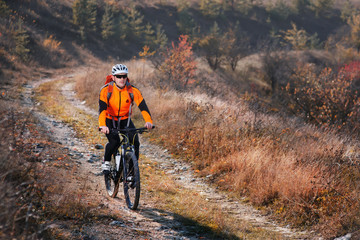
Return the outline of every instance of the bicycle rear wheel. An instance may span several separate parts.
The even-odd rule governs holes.
[[[137,159],[134,153],[135,152],[130,152],[126,154],[125,161],[125,166],[123,169],[123,173],[124,179],[123,184],[124,190],[124,194],[126,201],[126,203],[129,209],[136,210],[138,206],[140,197],[140,175],[138,163]]]
[[[119,187],[119,183],[120,175],[121,171],[117,172],[116,170],[116,166],[115,161],[113,158],[110,163],[111,165],[110,172],[109,174],[105,174],[104,177],[106,189],[107,192],[110,197],[115,198],[117,195]]]

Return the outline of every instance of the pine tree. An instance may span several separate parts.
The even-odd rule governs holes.
[[[206,36],[205,36],[199,41],[199,45],[202,49],[205,54],[205,57],[210,67],[214,70],[216,70],[220,65],[223,59],[224,52],[224,48],[223,47],[225,46],[224,41],[225,39],[223,35],[221,34],[220,29],[216,21],[214,24],[212,28],[210,29],[210,33]]]
[[[28,54],[30,51],[27,47],[27,46],[29,42],[29,36],[24,28],[21,20],[19,20],[18,25],[18,27],[15,32],[15,38],[14,36],[16,46],[15,47],[15,52],[23,61],[27,61],[28,59]]]
[[[154,32],[153,28],[150,23],[147,23],[144,30],[144,45],[148,46],[153,50],[155,46],[154,41],[155,43],[155,30]]]
[[[96,30],[96,16],[97,12],[96,8],[96,4],[95,0],[75,0],[73,4],[73,21],[75,25],[79,26],[79,31],[83,40],[85,40],[87,35],[90,31],[92,31]]]
[[[288,29],[287,31],[280,31],[284,34],[283,38],[286,42],[290,43],[293,49],[296,50],[303,50],[308,48],[307,43],[308,45],[308,40],[309,40],[307,32],[303,29],[298,30],[296,25],[295,23],[291,23],[292,27],[292,29]]]
[[[329,11],[331,10],[334,4],[334,0],[312,0],[311,3],[310,7],[315,13],[316,17],[318,17],[321,15],[328,16]]]
[[[309,0],[295,0],[293,3],[293,7],[295,12],[298,14],[304,14],[306,11],[310,4]]]
[[[340,18],[345,22],[353,15],[357,12],[359,12],[359,9],[356,9],[355,7],[350,0],[346,0],[346,2],[342,4],[341,13]]]
[[[156,33],[154,42],[158,49],[164,49],[167,44],[168,40],[167,36],[166,36],[165,32],[162,28],[162,26],[161,24],[157,24],[156,27]]]
[[[191,33],[195,27],[195,23],[194,20],[187,9],[184,9],[178,13],[178,20],[176,23],[180,33],[183,34],[191,34]]]
[[[115,28],[114,22],[113,13],[111,5],[106,4],[105,8],[105,12],[102,18],[101,27],[102,31],[101,33],[104,40],[108,39],[114,35],[114,26]]]
[[[9,8],[4,1],[0,1],[0,17],[6,17],[10,15],[10,11]]]
[[[210,17],[211,18],[215,18],[219,16],[221,11],[221,5],[215,0],[201,0],[200,3],[200,10],[204,16]]]
[[[129,9],[131,10],[125,12],[125,16],[124,23],[126,26],[126,38],[129,40],[140,40],[144,32],[144,27],[143,22],[144,16],[142,16],[140,12],[134,7],[133,7]]]

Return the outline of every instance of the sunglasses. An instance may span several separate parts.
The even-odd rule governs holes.
[[[127,75],[115,75],[115,77],[120,79],[123,78],[127,78]]]

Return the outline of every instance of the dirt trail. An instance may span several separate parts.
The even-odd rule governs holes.
[[[89,226],[83,227],[83,236],[87,236],[91,239],[115,239],[124,238],[128,239],[139,238],[140,235],[144,239],[199,239],[200,237],[188,226],[184,226],[176,220],[173,213],[162,211],[153,207],[151,203],[141,199],[140,206],[138,211],[131,211],[126,208],[121,192],[118,198],[113,199],[106,197],[103,185],[103,178],[100,167],[100,159],[104,150],[98,150],[79,139],[75,138],[74,130],[64,124],[52,116],[48,116],[36,110],[31,100],[34,88],[47,81],[51,81],[51,79],[45,79],[26,86],[25,97],[25,103],[30,107],[34,107],[34,114],[39,120],[42,125],[52,134],[54,141],[61,142],[63,146],[68,147],[80,170],[80,175],[87,179],[89,191],[93,194],[87,196],[86,201],[98,201],[103,203],[98,207],[107,208],[110,214],[122,217],[111,221],[107,221]],[[221,208],[226,214],[246,221],[257,227],[262,228],[280,233],[284,238],[295,239],[320,239],[322,238],[312,237],[309,233],[296,231],[286,227],[281,227],[260,214],[257,210],[243,203],[231,199],[210,186],[202,179],[196,178],[192,173],[191,167],[187,164],[171,158],[170,154],[164,149],[149,143],[145,139],[141,139],[141,147],[140,152],[152,161],[156,162],[165,173],[170,175],[183,186],[197,192],[205,197],[209,202],[219,204]],[[75,107],[86,111],[94,116],[96,122],[97,112],[87,107],[85,103],[78,100],[73,89],[73,83],[68,83],[63,85],[61,92]],[[72,74],[67,76],[67,78],[73,78]],[[69,184],[82,184],[72,182]]]

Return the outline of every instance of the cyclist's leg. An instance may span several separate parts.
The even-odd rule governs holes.
[[[118,148],[120,144],[120,139],[118,135],[119,134],[113,134],[109,133],[111,134],[106,134],[106,136],[108,140],[108,142],[105,147],[104,162],[104,168],[111,165],[108,163],[110,163],[112,155],[115,153]],[[107,119],[106,120],[106,124],[109,128],[110,130],[112,127],[113,129],[111,120]]]

